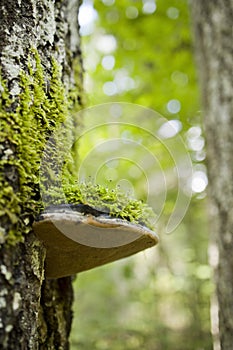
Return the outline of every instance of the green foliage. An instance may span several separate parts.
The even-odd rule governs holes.
[[[213,287],[210,281],[211,275],[207,254],[208,237],[207,232],[205,192],[195,194],[190,206],[188,214],[176,231],[169,235],[160,234],[160,244],[155,248],[127,259],[80,274],[74,284],[76,293],[75,316],[71,337],[72,349],[89,350],[93,349],[102,350],[108,349],[117,350],[143,349],[158,350],[182,350],[213,349],[210,331],[209,302]],[[197,138],[202,141],[197,82],[195,70],[187,0],[156,0],[156,11],[150,14],[142,10],[145,3],[155,3],[151,1],[119,1],[103,0],[94,2],[98,18],[91,33],[83,37],[84,64],[87,71],[87,86],[90,104],[119,101],[131,102],[155,109],[168,119],[178,119],[182,124],[181,134],[189,145],[195,139],[195,133],[200,134]],[[194,169],[203,172],[204,148],[200,152],[189,146]],[[161,146],[153,143],[148,138],[148,144],[155,148],[159,159],[166,169],[173,168]],[[111,35],[116,44],[112,50],[107,51],[107,44],[100,46],[101,40],[107,35]],[[90,135],[88,141],[81,146],[81,158],[86,156],[90,144],[94,143],[94,135]],[[167,199],[166,207],[169,215],[174,205],[176,194],[171,191]],[[168,102],[174,99],[180,103],[180,110],[174,113],[169,110]],[[113,63],[113,68],[106,68],[104,61],[108,56]],[[134,186],[141,189],[142,184],[135,181]],[[110,83],[111,90],[106,88],[106,83]],[[102,131],[100,139],[106,137]],[[151,130],[155,127],[151,121]],[[137,135],[136,129],[131,133]],[[192,126],[198,128],[193,131]]]
[[[87,66],[89,73],[99,77],[92,82],[90,93],[90,102],[95,103],[107,101],[124,101],[136,103],[155,109],[169,119],[175,118],[181,120],[185,129],[191,124],[201,121],[197,115],[198,103],[198,95],[196,74],[193,68],[194,62],[192,51],[192,46],[187,1],[157,0],[155,13],[149,14],[143,12],[143,1],[132,1],[125,0],[112,2],[111,6],[106,6],[103,1],[94,2],[94,6],[98,11],[97,27],[90,37],[84,37],[84,45],[86,42]],[[102,48],[97,42],[105,35],[112,35],[116,41],[116,48],[106,54],[106,47]],[[172,114],[167,107],[168,102],[175,99],[180,102],[180,110]],[[103,95],[104,82],[113,82],[117,89],[109,95]],[[103,58],[110,55],[114,58],[115,62],[113,69],[106,69],[103,65]],[[130,12],[136,11],[136,16],[130,16]],[[91,54],[91,59],[87,56]]]

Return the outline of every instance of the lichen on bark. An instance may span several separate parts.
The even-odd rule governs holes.
[[[233,125],[232,98],[233,83],[232,74],[232,23],[233,5],[232,0],[198,1],[190,1],[191,5],[196,47],[196,53],[202,91],[202,98],[204,114],[204,121],[207,145],[207,158],[209,186],[208,187],[211,247],[210,245],[210,255],[215,274],[216,291],[218,304],[213,305],[213,309],[219,308],[219,312],[213,312],[213,332],[214,348],[220,348],[226,350],[231,350],[233,342],[233,257],[232,253],[233,247],[233,172],[233,136],[232,129]]]

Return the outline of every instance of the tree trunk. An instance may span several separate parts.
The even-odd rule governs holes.
[[[232,96],[233,87],[232,70],[232,25],[233,5],[232,0],[220,0],[212,1],[192,0],[191,4],[194,27],[198,65],[200,73],[203,100],[205,129],[207,144],[207,159],[209,182],[209,201],[212,243],[210,247],[211,259],[215,267],[215,274],[216,290],[219,308],[219,325],[221,350],[231,350],[233,345],[233,131]]]
[[[80,53],[80,43],[78,31],[78,17],[79,0],[56,1],[52,0],[0,0],[0,69],[2,80],[0,87],[1,96],[0,101],[0,215],[0,349],[68,349],[69,345],[68,336],[70,331],[72,314],[71,312],[72,294],[71,278],[64,278],[56,280],[44,280],[44,261],[46,252],[42,245],[33,234],[32,223],[40,204],[39,177],[39,164],[46,138],[60,121],[64,106],[58,106],[60,95],[55,102],[53,97],[56,93],[55,78],[59,80],[56,84],[64,96],[77,86],[74,75],[74,63],[82,73]],[[76,99],[81,106],[81,92],[77,91]],[[62,73],[54,77],[56,69]],[[80,72],[78,85],[82,85]],[[49,120],[46,113],[50,114]]]

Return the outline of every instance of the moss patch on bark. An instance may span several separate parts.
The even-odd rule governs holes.
[[[28,60],[28,67],[27,72],[21,72],[19,84],[21,89],[20,93],[16,98],[11,96],[5,81],[0,80],[0,90],[1,94],[0,103],[0,118],[1,122],[0,137],[0,218],[2,224],[0,228],[0,243],[6,242],[13,244],[23,240],[23,235],[31,230],[31,225],[34,214],[41,208],[39,188],[39,170],[41,157],[46,140],[55,127],[64,121],[67,117],[71,103],[70,102],[62,82],[62,74],[58,63],[53,58],[51,61],[51,77],[50,81],[46,81],[42,65],[37,51],[33,50]],[[4,225],[4,222],[10,222],[11,225]],[[9,230],[5,227],[9,226]]]
[[[50,80],[46,78],[39,55],[36,50],[32,50],[28,63],[27,71],[21,72],[19,83],[21,91],[17,97],[12,97],[5,82],[0,78],[0,118],[1,122],[0,139],[0,244],[4,243],[15,244],[23,240],[24,235],[30,232],[32,223],[36,214],[44,208],[44,204],[41,198],[41,190],[47,193],[46,205],[64,203],[64,197],[68,203],[79,203],[86,204],[105,210],[110,215],[126,219],[132,222],[143,224],[153,229],[151,219],[155,216],[150,208],[140,201],[129,199],[127,195],[117,190],[110,190],[102,186],[90,184],[80,184],[75,182],[75,166],[77,154],[77,150],[72,154],[69,148],[70,142],[75,136],[77,124],[69,114],[74,107],[74,91],[67,93],[62,80],[62,73],[59,65],[52,57]],[[44,151],[50,141],[48,168],[46,172],[49,179],[40,178],[40,165],[42,156],[47,156]],[[49,185],[51,179],[56,178],[59,169],[63,169],[57,182],[53,180],[53,187]],[[62,131],[54,134],[57,129]],[[3,224],[10,221],[10,225]],[[56,137],[50,138],[53,133]],[[64,123],[64,128],[59,127]]]

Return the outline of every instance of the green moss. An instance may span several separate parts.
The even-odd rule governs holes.
[[[37,52],[34,49],[28,61],[28,68],[27,72],[21,72],[20,79],[21,94],[16,98],[12,99],[5,82],[1,79],[0,84],[1,89],[0,108],[1,129],[0,134],[1,153],[0,168],[0,215],[2,224],[6,223],[9,228],[7,232],[1,228],[1,242],[6,241],[11,244],[22,241],[24,234],[30,231],[34,213],[39,211],[41,207],[39,181],[39,172],[40,162],[46,141],[49,136],[54,130],[58,126],[67,119],[71,105],[70,101],[63,85],[60,66],[53,58],[51,64],[51,76],[50,80],[46,85],[46,80],[40,58]]]
[[[109,189],[103,186],[99,185],[94,185],[91,183],[81,183],[77,184],[71,184],[73,185],[66,184],[63,188],[68,203],[78,203],[87,204],[107,213],[111,216],[116,217],[122,218],[134,223],[138,223],[147,226],[153,230],[154,228],[153,222],[155,221],[155,214],[151,208],[146,204],[139,200],[134,199],[127,196],[127,194],[121,192],[118,188],[114,189]]]
[[[90,184],[75,184],[75,169],[77,158],[77,148],[70,153],[69,148],[70,140],[76,139],[77,127],[77,121],[69,117],[70,110],[74,108],[75,95],[73,91],[68,94],[62,81],[61,69],[56,60],[51,59],[51,72],[49,82],[45,74],[37,51],[33,50],[29,58],[27,71],[21,72],[19,84],[21,88],[21,94],[16,98],[12,98],[7,88],[6,82],[0,79],[0,117],[1,121],[0,140],[0,152],[1,156],[0,165],[0,217],[1,221],[0,234],[0,243],[15,244],[23,239],[24,235],[30,232],[33,219],[38,212],[43,209],[44,204],[41,199],[41,192],[46,193],[46,205],[64,203],[64,193],[69,203],[84,203],[107,211],[110,215],[119,217],[133,222],[140,223],[152,228],[150,220],[155,214],[142,202],[131,199],[117,190],[109,190],[101,186],[94,186]],[[44,178],[39,175],[40,164],[42,156],[48,157],[47,167]],[[58,169],[62,169],[62,174],[57,175]],[[64,122],[64,128],[58,127]],[[81,107],[79,102],[76,109]]]

